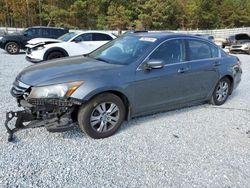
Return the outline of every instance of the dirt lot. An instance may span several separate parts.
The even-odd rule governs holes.
[[[16,143],[8,143],[6,131],[4,127],[5,112],[9,110],[17,110],[16,103],[9,91],[16,75],[25,67],[32,64],[25,61],[24,54],[11,56],[0,50],[0,84],[1,88],[0,107],[0,187],[196,187],[249,187],[250,183],[250,133],[246,134],[250,129],[250,56],[238,55],[243,63],[243,75],[241,84],[225,104],[221,107],[217,107],[207,104],[135,119],[123,124],[118,133],[108,139],[96,140],[89,138],[78,129],[62,133],[49,133],[43,128],[24,130],[16,133]]]

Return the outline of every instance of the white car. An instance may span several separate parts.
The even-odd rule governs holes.
[[[108,42],[118,37],[113,34],[109,33],[100,31],[85,31],[87,32],[79,31],[73,31],[75,32],[70,32],[62,36],[57,39],[43,38],[37,38],[30,40],[26,46],[26,60],[35,63],[47,60],[63,57],[87,54],[98,48]]]

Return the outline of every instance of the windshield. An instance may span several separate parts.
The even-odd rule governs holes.
[[[124,36],[110,42],[93,52],[88,55],[89,57],[109,63],[114,64],[127,65],[139,59],[154,43],[157,39],[155,38],[149,37],[129,36]]]
[[[74,32],[70,32],[68,33],[67,33],[59,37],[58,39],[66,42],[68,41],[77,35],[78,34]]]
[[[239,34],[235,36],[236,40],[250,40],[250,37],[246,34]]]

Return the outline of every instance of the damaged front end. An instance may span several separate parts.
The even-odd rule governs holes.
[[[11,90],[11,94],[17,99],[18,106],[23,108],[24,110],[19,111],[15,112],[11,111],[6,113],[6,117],[5,126],[9,135],[8,141],[12,141],[14,133],[22,129],[41,127],[45,127],[48,131],[53,132],[61,132],[66,131],[75,127],[74,121],[72,117],[73,112],[76,110],[81,103],[68,97],[55,98],[51,97],[39,98],[32,98],[32,87],[23,83],[19,81],[15,81]],[[14,126],[10,126],[10,122],[14,120],[15,117],[15,121]]]

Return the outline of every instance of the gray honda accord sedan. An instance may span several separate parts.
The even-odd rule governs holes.
[[[11,90],[11,94],[17,99],[18,105],[22,106],[25,110],[14,112],[7,112],[5,124],[11,140],[14,132],[23,128],[44,126],[50,131],[64,131],[77,125],[88,135],[93,138],[104,138],[113,135],[124,121],[137,116],[145,115],[192,105],[204,102],[208,102],[214,105],[222,105],[240,82],[242,73],[241,64],[238,58],[227,54],[210,41],[195,36],[169,33],[142,33],[123,36],[106,44],[88,55],[53,60],[27,67],[18,75]],[[18,118],[14,128],[10,128],[8,124],[14,117]]]

